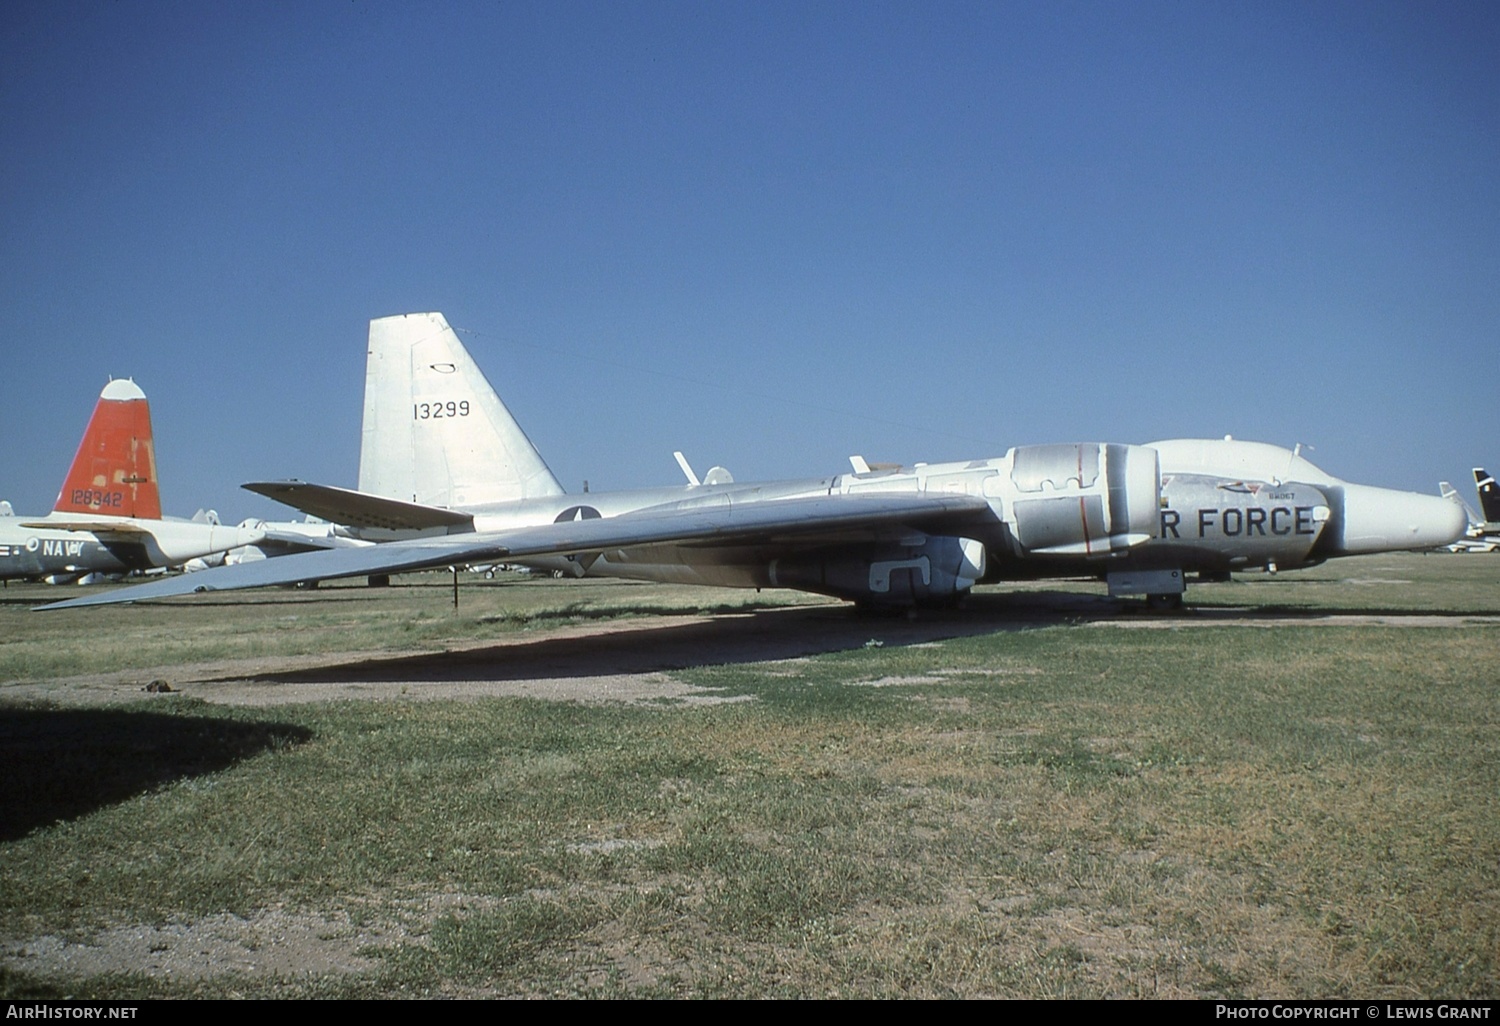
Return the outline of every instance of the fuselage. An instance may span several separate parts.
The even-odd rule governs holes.
[[[110,575],[176,565],[238,545],[249,544],[263,536],[259,531],[184,520],[115,517],[53,513],[41,518],[14,516],[0,517],[0,579],[45,579],[68,580],[94,573]],[[83,523],[98,530],[81,529]]]
[[[1294,568],[1342,555],[1430,547],[1457,539],[1466,519],[1460,505],[1449,499],[1349,484],[1324,473],[1286,450],[1254,443],[1184,440],[1147,446],[1091,443],[1018,447],[994,458],[875,471],[856,458],[854,474],[740,485],[716,473],[714,483],[626,492],[534,496],[457,510],[386,501],[383,507],[352,491],[348,502],[413,531],[427,521],[426,533],[389,542],[207,570],[186,580],[164,580],[111,595],[52,604],[53,608],[500,561],[588,574],[696,584],[789,588],[836,596],[868,607],[899,608],[953,603],[980,581],[1051,577],[1101,577],[1113,596],[1144,595],[1155,605],[1179,603],[1188,573],[1217,577],[1234,570]],[[315,502],[347,501],[338,491],[310,486]]]
[[[1063,575],[1108,577],[1142,570],[1213,574],[1252,569],[1293,569],[1342,555],[1441,546],[1462,534],[1464,519],[1458,504],[1437,497],[1352,484],[1330,476],[1303,458],[1277,446],[1232,440],[1172,440],[1145,446],[1025,446],[992,458],[778,482],[707,484],[616,492],[550,496],[469,508],[477,532],[502,531],[568,520],[617,517],[644,510],[667,512],[856,493],[963,495],[982,498],[988,508],[940,526],[796,539],[769,537],[732,545],[665,544],[523,560],[530,565],[578,574],[740,587],[793,586],[851,597],[847,577],[915,567],[923,573],[949,557],[929,548],[934,533],[982,548],[982,580]],[[951,571],[960,581],[971,569]]]

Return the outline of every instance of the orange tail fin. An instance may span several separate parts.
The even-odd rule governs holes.
[[[56,512],[96,514],[160,520],[161,514],[149,405],[144,393],[129,379],[112,380],[102,392],[54,506]]]

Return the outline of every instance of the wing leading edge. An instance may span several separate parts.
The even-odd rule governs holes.
[[[194,593],[413,571],[460,564],[541,556],[589,553],[663,543],[746,545],[771,536],[815,535],[832,530],[900,525],[919,527],[925,523],[961,517],[993,516],[988,502],[977,496],[844,494],[721,505],[699,510],[648,508],[608,518],[568,521],[494,532],[460,534],[386,543],[376,546],[290,555],[270,560],[215,569],[39,607],[46,610],[163,598]]]

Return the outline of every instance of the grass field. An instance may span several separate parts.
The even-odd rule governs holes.
[[[0,595],[0,993],[5,996],[1196,997],[1497,997],[1500,980],[1500,559],[1484,556],[1380,556],[1190,590],[1195,610],[1177,618],[1118,611],[1094,583],[989,589],[966,611],[920,621],[868,621],[807,596],[516,578],[465,585],[455,611],[447,578],[407,578],[391,589],[333,588],[49,614],[26,611],[59,590],[12,586]],[[561,641],[600,674],[650,671],[691,686],[699,699],[593,704],[497,695],[228,706],[186,695],[118,691],[106,704],[71,701],[78,679],[125,668],[144,680],[204,665],[210,681],[296,657],[330,654],[330,675],[373,657],[467,652],[463,673],[500,681],[507,660],[577,676],[527,654],[559,629],[642,621],[629,661],[575,632]],[[756,659],[739,641],[747,624],[794,635]],[[671,625],[706,612],[718,619],[685,636]]]

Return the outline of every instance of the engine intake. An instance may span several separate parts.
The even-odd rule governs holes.
[[[1010,504],[1013,536],[1020,555],[1073,556],[1099,556],[1141,544],[1159,534],[1160,479],[1156,449],[1135,445],[1087,443],[1020,447],[1012,449],[1010,482],[1015,492]]]

